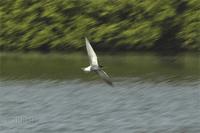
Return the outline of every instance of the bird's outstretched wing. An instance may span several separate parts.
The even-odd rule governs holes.
[[[113,84],[110,78],[107,74],[105,74],[107,73],[102,70],[98,70],[97,72],[100,77],[108,84],[111,86],[113,86]]]
[[[98,66],[97,56],[96,55],[88,39],[86,37],[85,39],[86,43],[86,47],[89,58],[90,62],[90,65],[93,65]]]

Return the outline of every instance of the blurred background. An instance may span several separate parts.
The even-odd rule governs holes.
[[[53,50],[77,50],[82,49],[85,45],[83,41],[84,37],[87,36],[94,46],[102,50],[139,50],[200,50],[200,2],[197,0],[161,0],[163,1],[155,0],[85,0],[7,0],[2,0],[0,3],[0,24],[1,28],[0,33],[0,50],[40,50],[44,51]]]
[[[0,0],[0,133],[120,133],[200,133],[200,60],[199,56],[200,46],[200,2],[197,0],[166,0]],[[84,73],[80,68],[88,66],[89,63],[85,47],[85,42],[84,37],[88,38],[97,53],[100,64],[104,66],[104,70],[110,75],[115,87],[111,87],[104,83],[98,76],[93,73]]]

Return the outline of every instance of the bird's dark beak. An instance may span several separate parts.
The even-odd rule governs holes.
[[[98,66],[101,68],[103,68],[103,66],[101,65]]]

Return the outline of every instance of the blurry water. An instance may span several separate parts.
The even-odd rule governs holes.
[[[9,54],[1,53],[0,90],[0,133],[95,133],[188,133],[200,133],[200,82],[199,59],[198,54],[184,54],[173,56],[162,56],[148,53],[142,54],[100,55],[100,62],[113,79],[115,87],[110,87],[93,74],[85,74],[79,68],[86,66],[88,61],[86,55],[78,53],[65,55],[57,54],[49,54],[45,55],[33,53],[34,54]]]

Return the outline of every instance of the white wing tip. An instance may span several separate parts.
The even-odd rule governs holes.
[[[85,41],[88,42],[90,41],[86,38],[88,37],[85,37]]]

